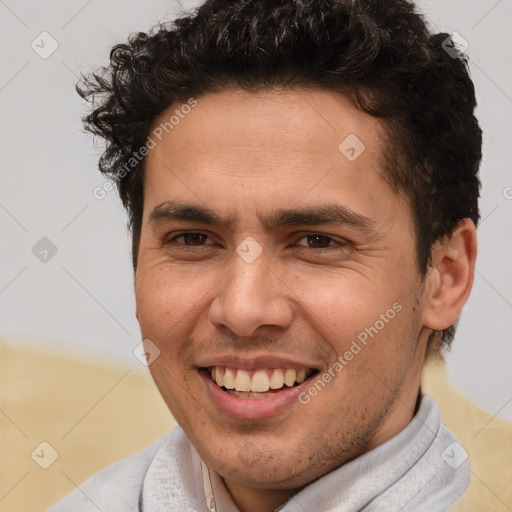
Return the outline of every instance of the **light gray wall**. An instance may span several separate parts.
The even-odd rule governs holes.
[[[0,120],[1,164],[0,213],[2,249],[0,253],[0,337],[15,343],[35,345],[41,349],[74,354],[88,359],[113,361],[140,369],[131,351],[139,342],[138,324],[135,319],[131,265],[125,215],[114,192],[101,201],[94,198],[91,191],[104,181],[96,169],[97,153],[90,139],[82,134],[79,119],[84,107],[74,90],[78,72],[106,62],[109,48],[135,30],[145,30],[161,19],[170,19],[180,6],[171,1],[155,0],[147,2],[121,0],[21,1],[7,0],[0,2]],[[438,30],[459,32],[468,42],[472,76],[477,88],[479,104],[478,115],[485,134],[481,205],[483,221],[479,230],[479,255],[473,294],[463,313],[453,351],[448,360],[448,372],[457,387],[491,413],[512,421],[512,272],[511,268],[512,230],[511,120],[512,116],[511,37],[512,2],[505,0],[426,0],[418,3]],[[57,253],[45,263],[36,258],[31,249],[45,236],[57,247]],[[40,33],[46,30],[59,46],[48,58],[43,58],[31,48],[31,42],[44,57],[52,48],[53,41]],[[43,243],[39,251],[49,250]]]

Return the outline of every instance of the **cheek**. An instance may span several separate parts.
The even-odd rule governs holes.
[[[358,274],[354,273],[335,278],[332,276],[315,279],[316,286],[299,286],[300,280],[296,281],[296,294],[302,298],[303,307],[300,314],[304,316],[310,330],[318,338],[318,342],[330,345],[333,365],[336,360],[341,365],[334,369],[336,386],[343,390],[344,396],[369,402],[395,392],[412,360],[421,323],[421,319],[411,300],[410,286],[398,280],[386,287],[379,286]]]
[[[155,265],[153,268],[140,266],[137,272],[135,288],[137,315],[143,339],[149,339],[155,343],[160,350],[160,354],[149,367],[150,372],[156,385],[176,420],[183,426],[189,425],[191,416],[190,407],[191,399],[200,410],[201,397],[191,388],[190,381],[192,376],[184,356],[192,332],[197,321],[194,312],[198,311],[200,300],[204,293],[201,280],[168,267]]]
[[[340,355],[349,350],[353,340],[368,341],[378,338],[383,349],[391,349],[384,340],[393,338],[393,333],[401,331],[406,318],[412,313],[405,311],[405,306],[410,300],[411,284],[399,279],[389,279],[390,271],[369,272],[368,267],[363,265],[340,268],[317,268],[301,264],[297,265],[277,265],[274,270],[285,287],[276,292],[289,302],[295,313],[293,322],[318,337],[318,342],[330,344],[335,353]],[[179,344],[185,344],[191,333],[201,330],[205,337],[212,329],[207,319],[210,308],[218,295],[224,292],[223,281],[227,268],[217,266],[198,268],[197,264],[182,264],[174,266],[168,262],[143,260],[137,271],[135,285],[137,314],[143,337],[158,341],[160,350],[179,349]],[[397,311],[397,303],[402,311]]]
[[[306,279],[297,278],[294,282],[294,296],[300,298],[299,304],[300,314],[307,318],[314,330],[323,335],[325,339],[332,340],[332,344],[339,344],[339,350],[344,349],[346,344],[359,336],[364,339],[365,333],[376,325],[378,332],[388,330],[388,326],[395,322],[400,313],[396,311],[402,295],[399,289],[388,286],[384,287],[376,284],[360,273],[352,270],[317,273],[314,277],[310,276]]]
[[[199,278],[197,273],[185,272],[163,266],[143,269],[138,269],[135,285],[137,315],[141,329],[143,335],[164,341],[169,334],[187,324],[187,320],[199,309],[201,300],[210,281],[203,276]],[[212,279],[210,288],[214,283]]]

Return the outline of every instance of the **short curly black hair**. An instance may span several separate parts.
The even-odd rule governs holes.
[[[128,212],[132,239],[133,266],[136,271],[143,208],[144,158],[139,160],[130,172],[118,173],[146,142],[156,118],[172,104],[231,87],[255,91],[280,87],[320,88],[345,95],[360,110],[382,120],[386,129],[387,141],[384,157],[384,177],[395,191],[407,197],[415,223],[419,271],[425,276],[431,261],[432,244],[451,233],[462,219],[470,217],[477,225],[482,133],[474,114],[476,99],[465,55],[454,52],[447,33],[432,34],[412,2],[400,0],[209,0],[191,12],[183,14],[171,24],[162,23],[149,32],[132,34],[126,43],[114,46],[110,53],[110,64],[83,77],[77,86],[78,94],[92,102],[92,111],[84,119],[85,129],[105,140],[106,146],[99,163],[100,171],[116,180],[121,199]],[[456,327],[452,326],[437,336],[437,343],[449,348]]]

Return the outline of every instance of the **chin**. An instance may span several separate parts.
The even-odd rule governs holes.
[[[203,458],[207,464],[225,479],[233,481],[239,484],[253,489],[268,490],[296,489],[305,485],[321,475],[314,476],[312,470],[310,457],[306,456],[298,449],[299,443],[292,451],[291,447],[287,455],[283,454],[283,445],[274,447],[266,445],[259,448],[249,441],[245,441],[240,448],[233,447],[233,451],[216,453],[205,453]],[[324,472],[329,471],[322,465]]]

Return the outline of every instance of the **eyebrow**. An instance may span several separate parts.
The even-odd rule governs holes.
[[[365,232],[370,235],[378,233],[373,220],[336,203],[320,205],[289,209],[281,209],[266,215],[258,213],[257,216],[266,231],[276,230],[285,226],[314,225],[333,225],[338,226],[347,225]],[[215,227],[221,227],[231,232],[236,224],[236,216],[222,217],[207,207],[193,204],[174,201],[166,201],[154,207],[149,216],[149,225],[156,225],[168,221],[186,221],[199,223]]]

